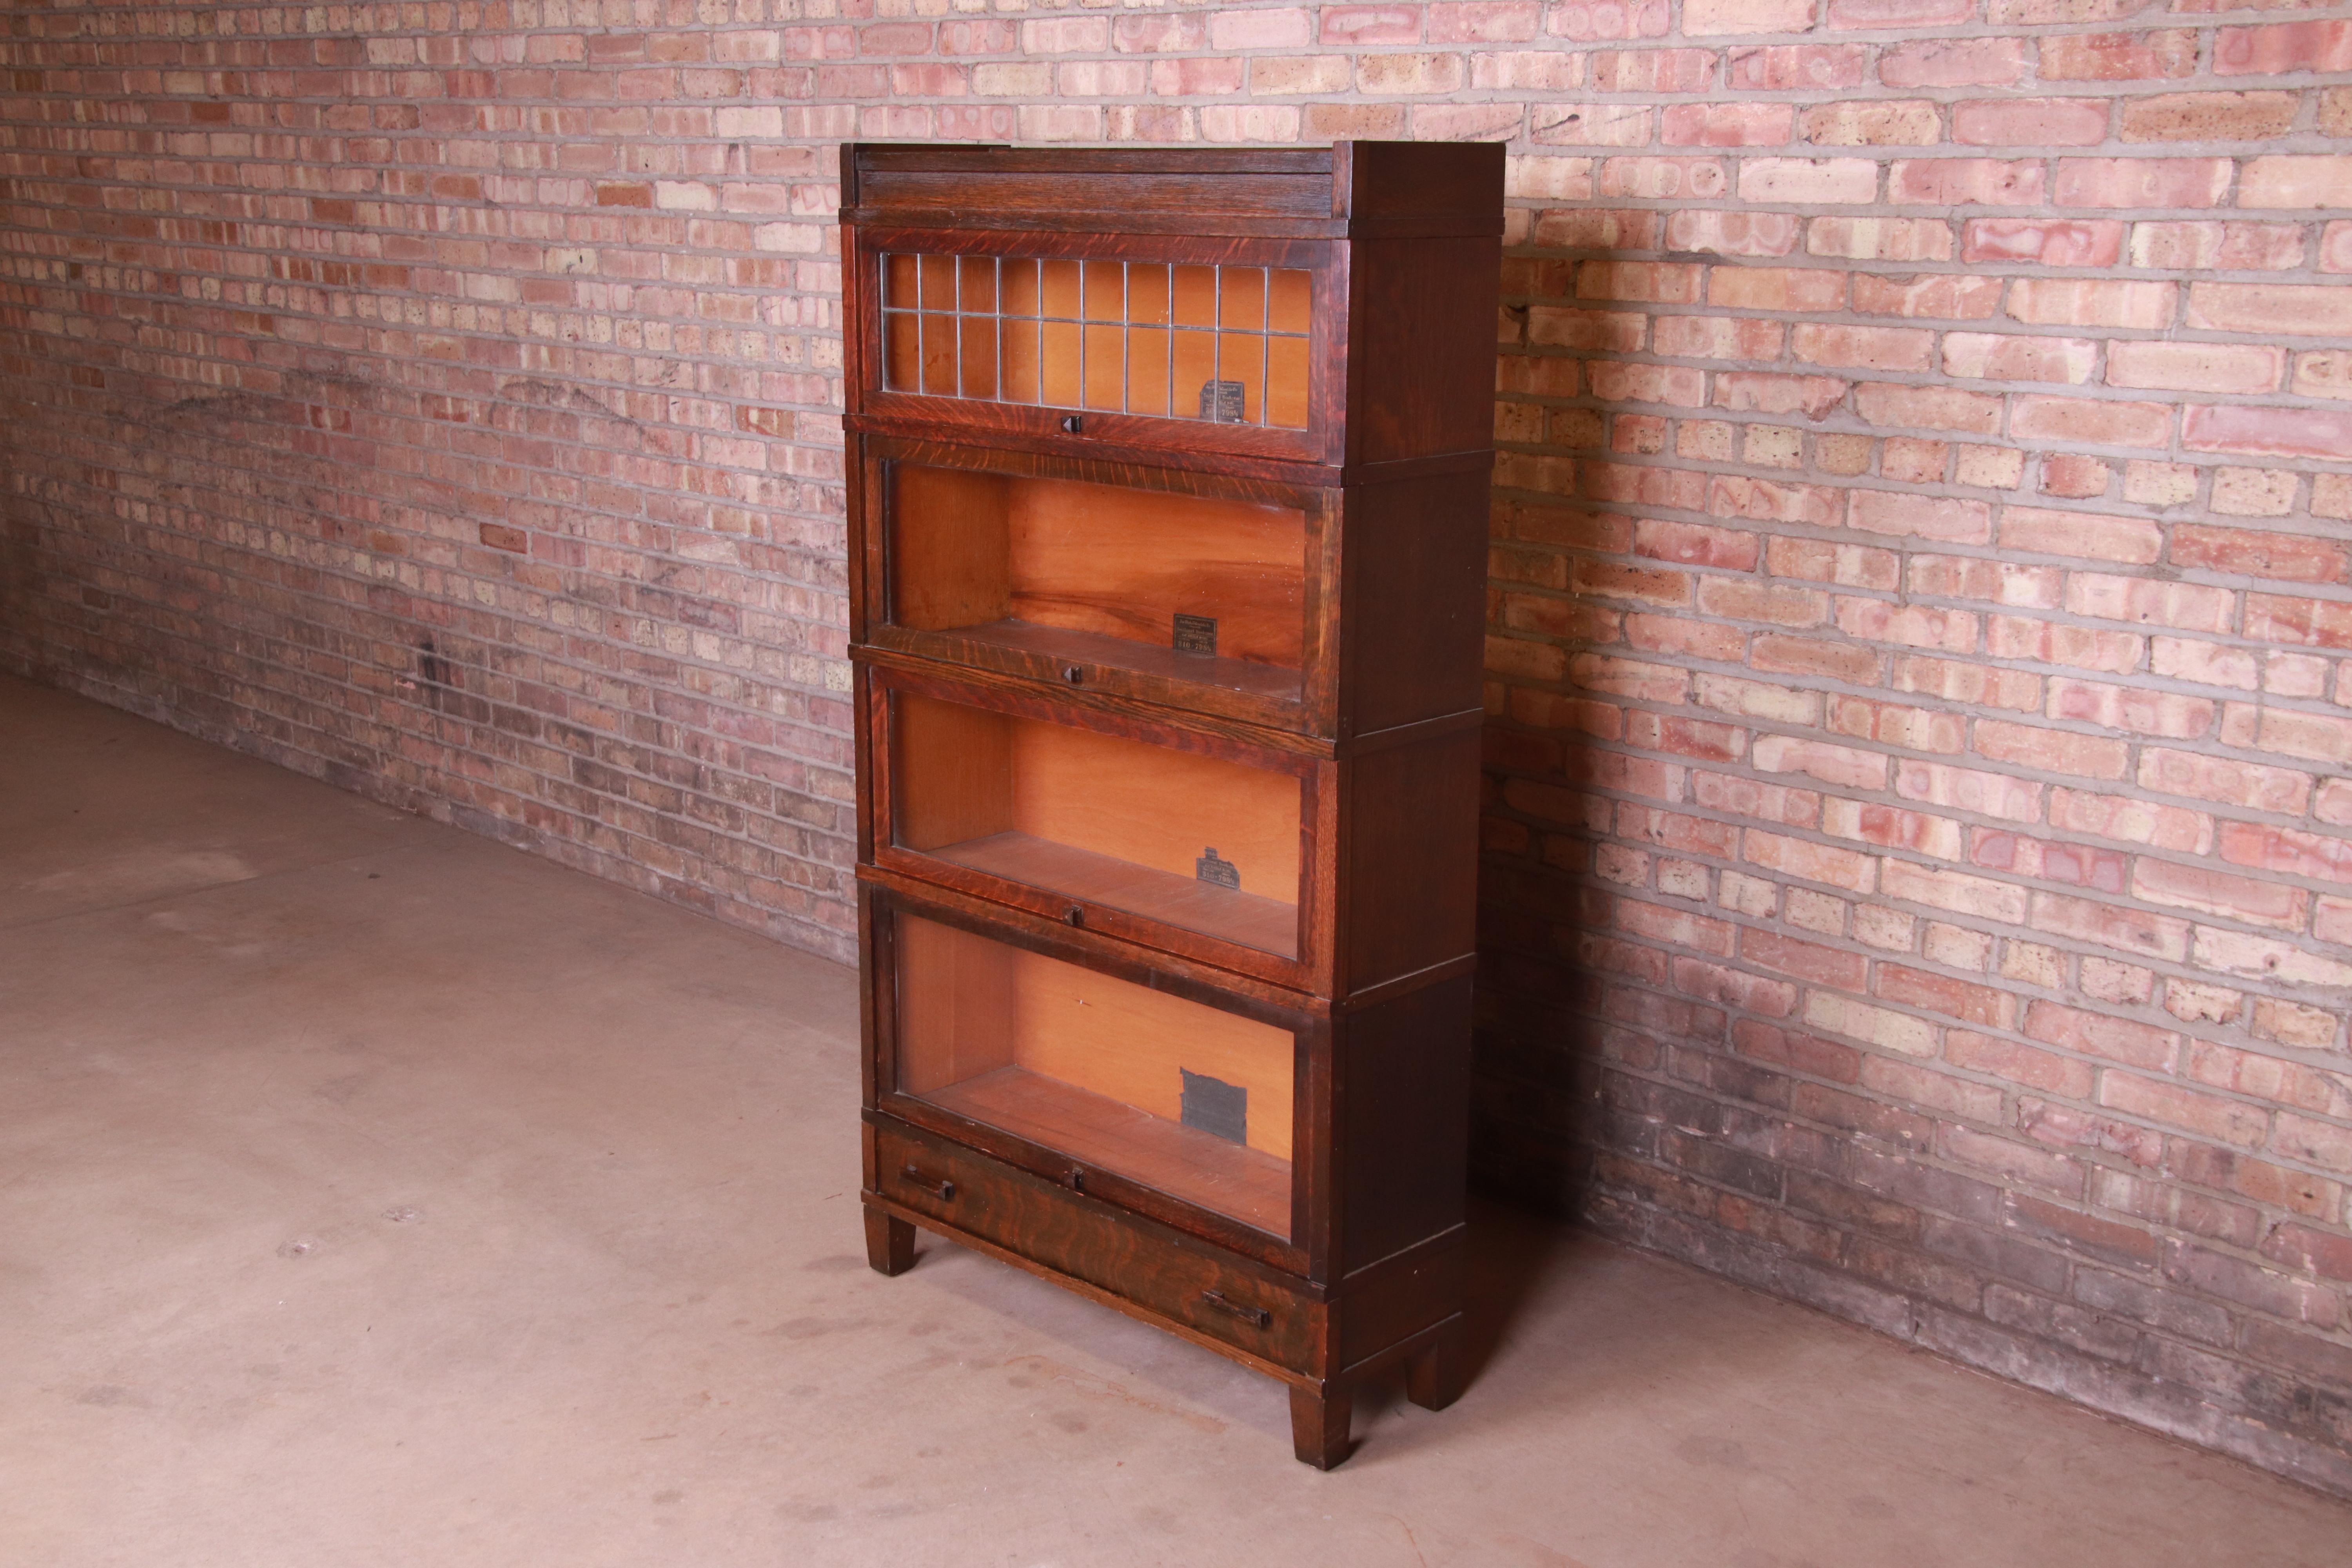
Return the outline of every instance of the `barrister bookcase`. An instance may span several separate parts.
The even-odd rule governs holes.
[[[1349,1451],[1351,1391],[1368,1373],[1402,1365],[1410,1398],[1440,1408],[1459,1392],[1482,609],[1503,166],[1499,146],[1353,142],[1321,150],[1049,150],[862,143],[843,151],[848,483],[865,1013],[864,1200],[871,1263],[887,1275],[910,1267],[918,1227],[1034,1272],[1287,1383],[1298,1458],[1327,1468]]]

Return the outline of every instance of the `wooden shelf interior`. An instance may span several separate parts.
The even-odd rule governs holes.
[[[900,915],[895,925],[899,1090],[1276,1236],[1290,1235],[1294,1037],[1290,1032],[917,917]],[[1238,1141],[1214,1129],[1238,1104],[1246,1136]],[[1199,1115],[1203,1078],[1216,1085],[1215,1116]],[[1196,1109],[1187,1119],[1188,1073]]]
[[[1092,483],[894,463],[886,478],[889,619],[909,630],[960,631],[1015,646],[1044,633],[1045,651],[1205,683],[1254,690],[1272,685],[1294,696],[1299,688],[1305,630],[1306,518],[1301,509]],[[1210,651],[1198,651],[1203,622],[1209,626]],[[1091,639],[1056,647],[1054,635]]]
[[[1300,429],[1308,425],[1313,279],[1306,270],[1241,265],[1174,265],[1137,261],[895,254],[882,258],[883,378],[886,391]]]
[[[1288,958],[1297,957],[1302,791],[1299,778],[1192,752],[896,690],[892,692],[888,756],[893,843],[902,848]]]

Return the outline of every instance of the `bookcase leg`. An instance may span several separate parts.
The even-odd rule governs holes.
[[[1352,1394],[1341,1386],[1328,1384],[1305,1386],[1292,1385],[1289,1393],[1296,1457],[1300,1461],[1325,1471],[1344,1460],[1349,1451]]]
[[[1463,1326],[1458,1319],[1442,1327],[1430,1342],[1409,1361],[1407,1371],[1407,1397],[1414,1404],[1432,1410],[1443,1409],[1454,1403],[1464,1390],[1465,1372]]]
[[[887,1276],[898,1276],[911,1268],[914,1258],[915,1227],[909,1223],[875,1208],[867,1207],[864,1214],[869,1264],[876,1271]]]

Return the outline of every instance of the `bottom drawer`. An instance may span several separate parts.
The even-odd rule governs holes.
[[[919,1216],[925,1216],[1109,1294],[1216,1342],[1294,1372],[1315,1375],[1328,1314],[1325,1304],[1151,1224],[1115,1211],[976,1152],[878,1118],[871,1128],[875,1194]]]

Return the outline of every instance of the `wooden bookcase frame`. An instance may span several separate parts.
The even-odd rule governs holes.
[[[918,1226],[1026,1268],[1286,1382],[1298,1458],[1326,1468],[1348,1452],[1350,1390],[1370,1371],[1403,1363],[1413,1399],[1440,1407],[1459,1393],[1481,646],[1502,156],[1493,144],[1342,143],[1329,150],[1054,150],[856,144],[843,149],[850,558],[865,1042],[865,1198],[870,1261],[886,1274],[909,1267]],[[1261,1100],[1247,1134],[1171,1121],[1159,1065],[1217,1039],[1244,1039]],[[1253,849],[1252,905],[1184,886],[1171,835],[1228,799]],[[1072,1050],[1069,1021],[1090,994],[1135,1033]],[[1267,885],[1290,822],[1286,780],[1297,781],[1297,888]],[[1271,939],[1267,899],[1295,901],[1296,940]],[[1199,879],[1237,888],[1209,844]],[[1094,369],[1044,356],[1093,344]]]

